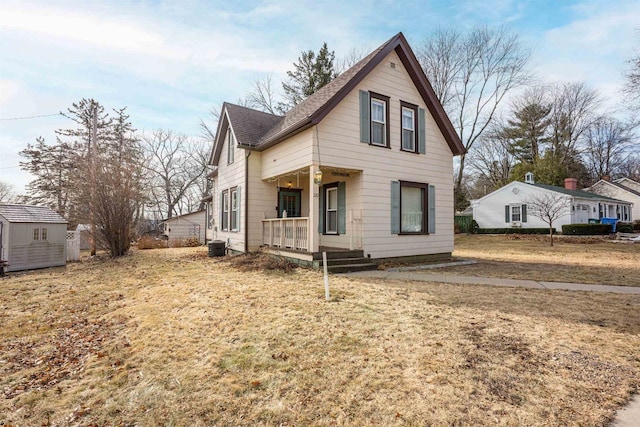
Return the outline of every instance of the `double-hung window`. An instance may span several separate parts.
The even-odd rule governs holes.
[[[222,209],[221,228],[224,232],[229,230],[229,191],[225,189],[222,193]]]
[[[401,149],[404,151],[413,152],[417,152],[416,133],[417,123],[417,106],[401,102],[401,114],[402,134]]]
[[[40,230],[39,228],[35,228],[33,231],[33,240],[36,241],[40,240]]]
[[[388,122],[389,116],[389,99],[388,97],[371,93],[371,140],[370,144],[385,147],[389,146],[389,126]]]
[[[41,240],[47,240],[48,238],[48,232],[47,228],[42,228],[41,231]]]
[[[230,195],[231,202],[230,217],[231,231],[238,231],[239,227],[238,228],[239,222],[239,216],[238,189],[234,188],[230,190],[231,197]]]
[[[326,195],[325,230],[326,234],[338,234],[338,189],[337,185],[332,187],[327,187],[325,197]]]
[[[521,205],[511,205],[511,221],[514,222],[521,222]]]
[[[400,186],[400,232],[403,234],[422,234],[426,233],[427,200],[427,192],[428,184],[401,181]]]

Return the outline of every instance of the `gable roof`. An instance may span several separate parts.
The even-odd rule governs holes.
[[[579,190],[570,190],[563,187],[556,186],[543,184],[534,183],[536,184],[526,184],[530,185],[548,190],[568,195],[573,197],[586,199],[603,200],[612,201],[618,203],[624,203],[629,204],[630,202],[623,201],[591,192]]]
[[[611,183],[614,185],[637,196],[640,196],[640,192],[627,186],[622,184],[618,181]]]
[[[572,197],[586,199],[607,201],[624,204],[632,204],[629,202],[620,200],[586,191],[576,190],[569,190],[563,187],[555,186],[551,185],[534,183],[535,184],[526,183],[519,181],[513,181],[493,191],[478,199],[472,200],[472,204],[476,203],[476,204],[483,200],[492,196],[496,193],[515,186],[530,186],[567,195]]]
[[[2,216],[11,223],[57,223],[66,224],[67,222],[63,217],[48,207],[27,205],[4,204],[0,204],[0,215]]]
[[[636,196],[640,197],[640,192],[634,189],[619,183],[623,180],[610,181],[601,179],[591,186],[584,190],[592,191],[593,188],[597,186],[607,185],[621,189],[630,193]]]
[[[219,159],[222,143],[230,121],[239,145],[244,148],[262,151],[304,130],[317,124],[336,106],[378,65],[394,50],[397,54],[437,124],[454,155],[463,154],[466,150],[437,97],[404,35],[400,32],[336,78],[287,112],[284,116],[273,115],[227,103],[223,104],[223,114],[219,122],[211,163],[216,164]],[[236,127],[242,128],[246,135],[246,139],[237,133]],[[253,125],[252,118],[259,119],[256,129],[248,130]],[[248,111],[262,114],[255,114]]]

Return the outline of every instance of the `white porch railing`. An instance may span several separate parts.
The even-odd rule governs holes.
[[[297,217],[295,218],[284,218],[266,219],[262,220],[262,228],[263,244],[272,247],[286,248],[296,250],[309,251],[309,217]]]

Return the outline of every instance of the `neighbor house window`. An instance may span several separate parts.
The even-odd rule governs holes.
[[[229,227],[229,194],[228,190],[222,191],[222,202],[221,200],[222,208],[221,229],[224,231],[228,231]]]
[[[235,143],[235,138],[233,133],[230,129],[229,131],[228,146],[228,164],[232,164],[234,161],[234,153],[236,142]]]
[[[427,195],[428,184],[401,181],[400,186],[400,232],[403,234],[426,234],[426,229]]]
[[[238,228],[239,222],[239,212],[238,189],[236,188],[232,188],[230,194],[231,194],[230,198],[231,206],[230,213],[230,217],[231,231],[238,231],[239,227]]]
[[[42,228],[41,233],[41,240],[47,240],[48,231],[47,228]]]
[[[385,96],[371,93],[371,144],[384,147],[389,147],[389,129],[388,125],[389,113],[389,98]]]
[[[326,188],[325,193],[326,200],[325,207],[325,234],[338,234],[338,186]]]
[[[511,221],[514,222],[521,222],[521,206],[519,205],[514,205],[512,206],[511,207]]]
[[[401,114],[402,134],[401,149],[404,151],[413,152],[417,152],[416,136],[417,106],[401,102]]]
[[[35,228],[33,231],[33,240],[35,241],[40,240],[40,230],[39,228]]]

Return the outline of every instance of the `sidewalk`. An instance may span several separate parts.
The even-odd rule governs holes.
[[[635,294],[640,295],[640,287],[598,285],[574,283],[551,282],[528,280],[508,279],[466,276],[442,273],[419,271],[392,271],[374,270],[339,274],[343,276],[370,278],[384,278],[392,280],[405,280],[460,284],[487,285],[491,286],[514,287],[520,287],[538,289],[568,290],[579,291],[608,292],[624,294]]]

